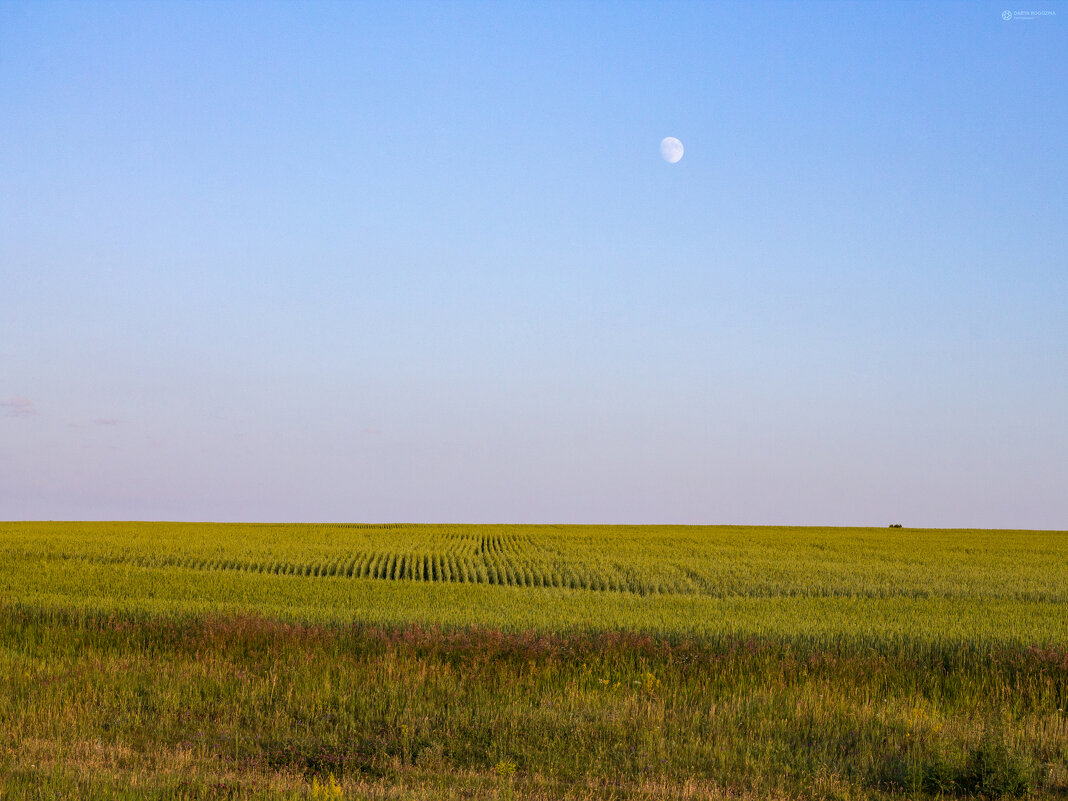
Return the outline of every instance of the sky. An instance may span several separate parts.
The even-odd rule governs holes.
[[[452,2],[444,3],[0,2],[0,519],[790,524],[1068,529],[1068,3],[946,3]],[[686,153],[676,165],[660,159],[660,141],[679,137]]]

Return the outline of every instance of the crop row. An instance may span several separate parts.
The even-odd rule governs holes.
[[[84,561],[108,564],[124,564],[147,568],[180,568],[204,571],[229,570],[286,576],[434,582],[468,583],[528,587],[545,587],[628,592],[643,594],[654,592],[686,592],[688,588],[678,584],[671,585],[625,577],[619,573],[600,573],[575,565],[558,566],[541,563],[529,557],[518,557],[487,548],[481,555],[474,557],[453,553],[364,553],[317,562],[262,561],[227,558],[209,559],[168,555],[148,556],[131,556],[115,555],[90,557]]]

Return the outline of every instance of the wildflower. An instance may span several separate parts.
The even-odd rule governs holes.
[[[327,782],[320,782],[318,777],[314,777],[312,785],[312,797],[316,799],[343,799],[343,790],[331,772]]]

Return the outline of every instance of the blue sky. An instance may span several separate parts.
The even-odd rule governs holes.
[[[1003,5],[987,3],[26,3],[3,0],[0,16],[0,519],[109,519],[767,523],[1068,528],[1068,5],[1043,1],[1039,18],[1002,20]],[[687,147],[678,165],[662,162],[657,146],[669,134]]]

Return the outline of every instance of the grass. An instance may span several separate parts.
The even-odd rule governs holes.
[[[1068,538],[1063,533],[711,528],[308,527],[0,523],[0,798],[513,798],[554,799],[1068,797]],[[434,580],[436,557],[463,552],[481,580]],[[523,552],[542,583],[494,583],[487,565],[496,555],[514,578]],[[348,575],[348,564],[387,564],[388,579]],[[552,583],[556,576],[585,576],[592,589]]]

